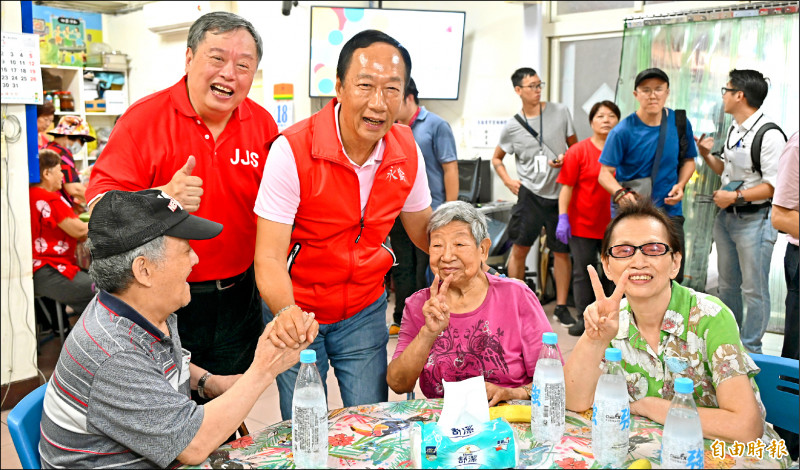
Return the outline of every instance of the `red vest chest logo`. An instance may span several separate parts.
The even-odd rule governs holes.
[[[406,179],[405,172],[400,168],[389,167],[387,170],[385,177],[387,181],[396,180],[405,181]]]
[[[240,164],[246,166],[252,166],[253,168],[257,168],[259,164],[259,155],[255,152],[247,150],[244,151],[244,156],[241,156],[240,149],[237,148],[233,157],[230,158],[231,164],[235,165]]]

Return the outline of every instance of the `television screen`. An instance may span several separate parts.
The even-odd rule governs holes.
[[[417,84],[420,99],[458,99],[465,20],[465,12],[403,10],[399,9],[373,9],[312,6],[309,77],[309,97],[335,97],[336,68],[340,51],[345,42],[362,30],[375,29],[382,31],[396,39],[408,50],[412,61],[412,76]]]

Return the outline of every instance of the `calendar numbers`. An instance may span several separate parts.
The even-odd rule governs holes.
[[[39,60],[39,36],[35,34],[26,34],[2,32],[0,55],[2,62],[0,66],[1,99],[3,103],[22,104],[43,104],[43,92],[41,80],[41,70]]]

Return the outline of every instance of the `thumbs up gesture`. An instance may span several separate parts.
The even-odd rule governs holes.
[[[200,201],[203,191],[202,186],[203,182],[201,178],[192,174],[196,164],[195,156],[189,156],[185,165],[176,172],[168,184],[164,185],[161,189],[174,198],[181,204],[186,211],[190,212],[194,212],[199,209]]]
[[[591,339],[607,344],[616,336],[619,324],[619,306],[628,282],[629,271],[625,270],[616,284],[616,288],[610,297],[606,296],[594,266],[589,265],[588,270],[592,286],[597,300],[588,306],[584,312],[585,334]]]

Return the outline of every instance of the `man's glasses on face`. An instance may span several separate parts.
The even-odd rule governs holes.
[[[631,257],[635,254],[636,250],[640,250],[645,256],[662,256],[670,252],[671,250],[668,244],[655,242],[657,243],[649,243],[637,246],[626,244],[617,245],[613,246],[608,249],[608,255],[618,259]]]
[[[520,85],[520,88],[541,89],[545,88],[545,82],[539,82],[539,83],[527,85]]]
[[[721,93],[723,96],[728,92],[729,92],[733,93],[738,92],[743,90],[732,88],[722,87],[721,89]]]
[[[654,89],[646,88],[641,88],[637,89],[638,92],[644,95],[649,96],[653,94],[657,96],[662,96],[666,93],[667,89],[666,87],[659,87]]]

